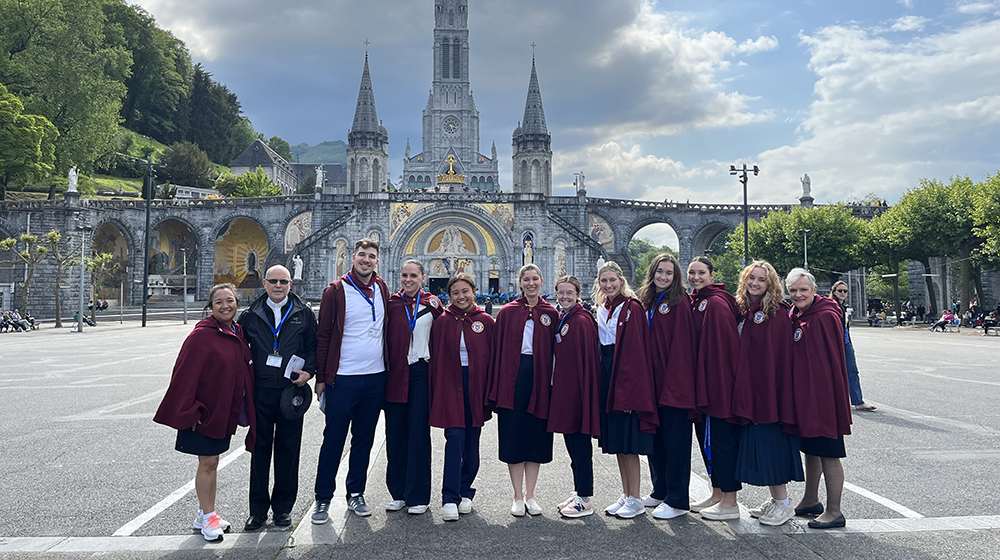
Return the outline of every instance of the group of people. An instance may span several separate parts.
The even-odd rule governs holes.
[[[313,524],[327,523],[348,431],[351,435],[346,482],[347,508],[360,517],[372,515],[365,496],[369,458],[380,413],[385,413],[388,510],[424,514],[431,504],[431,428],[443,429],[441,516],[447,522],[474,511],[482,426],[496,414],[499,459],[507,464],[512,490],[511,516],[542,515],[535,492],[542,465],[552,460],[554,434],[562,434],[571,463],[575,492],[555,507],[563,517],[576,518],[594,514],[593,439],[603,453],[615,455],[621,478],[621,496],[603,512],[627,520],[652,510],[653,518],[668,519],[696,511],[709,520],[739,519],[736,493],[744,483],[769,487],[772,498],[750,513],[765,525],[781,525],[795,515],[814,515],[811,528],[844,527],[840,504],[844,478],[841,463],[851,425],[843,309],[836,301],[817,295],[815,279],[806,270],[793,269],[785,280],[792,304],[785,303],[783,285],[772,265],[758,260],[743,269],[735,298],[715,282],[711,260],[699,256],[688,265],[686,277],[673,255],[656,256],[637,294],[614,261],[601,264],[592,291],[597,317],[582,304],[583,286],[574,276],[562,276],[552,284],[560,310],[541,297],[544,280],[538,266],[528,263],[518,271],[519,297],[501,308],[495,319],[476,304],[476,279],[461,272],[447,281],[448,305],[424,289],[424,263],[410,258],[400,268],[400,291],[392,294],[378,273],[379,241],[364,238],[355,244],[351,270],[325,288],[318,318],[292,292],[288,269],[272,266],[263,281],[266,292],[235,321],[239,293],[228,283],[212,287],[209,304],[212,316],[200,322],[182,346],[168,390],[154,420],[177,429],[176,449],[199,457],[196,486],[200,507],[193,526],[209,540],[221,539],[229,524],[215,512],[215,469],[238,425],[249,426],[245,446],[252,452],[248,530],[261,529],[271,511],[275,526],[288,526],[296,494],[302,415],[309,404],[306,383],[312,379],[326,420],[314,489]],[[713,495],[692,504],[689,497],[692,430],[712,480]],[[639,454],[649,456],[652,491],[642,496]],[[786,483],[805,480],[805,493],[794,507],[789,500]],[[826,485],[826,508],[818,500],[821,475]],[[273,491],[267,488],[272,457],[275,470]]]
[[[0,313],[0,332],[25,332],[33,329],[37,329],[38,325],[31,315],[26,316],[22,316],[17,308],[16,310]]]

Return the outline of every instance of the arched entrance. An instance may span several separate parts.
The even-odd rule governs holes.
[[[190,226],[181,220],[174,218],[168,218],[156,224],[150,231],[149,244],[149,301],[158,301],[171,300],[179,296],[183,292],[185,254],[187,264],[188,292],[194,294],[197,275],[198,251],[197,238]]]
[[[227,282],[233,283],[239,290],[244,301],[251,299],[262,286],[263,268],[269,253],[269,246],[266,232],[256,221],[242,217],[237,217],[223,226],[217,234],[215,244],[215,264],[214,280],[215,284]]]
[[[124,290],[127,279],[127,271],[129,264],[129,252],[128,241],[121,228],[115,222],[109,221],[102,224],[93,232],[93,255],[112,254],[112,272],[101,285],[94,287],[94,296],[96,300],[119,300]]]

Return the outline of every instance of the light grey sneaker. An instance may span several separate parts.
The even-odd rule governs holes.
[[[653,518],[662,520],[671,519],[687,514],[687,510],[676,509],[664,502],[655,508],[652,513]]]
[[[748,510],[750,517],[755,518],[759,518],[764,515],[768,508],[775,502],[774,498],[770,498],[759,506]]]
[[[740,511],[738,506],[731,508],[724,508],[720,502],[710,507],[701,510],[700,515],[706,519],[719,521],[738,520],[740,517]]]
[[[616,517],[624,519],[631,519],[639,515],[642,515],[646,513],[645,507],[641,499],[634,497],[629,497],[625,505],[618,509],[616,513]]]
[[[472,512],[473,508],[473,500],[467,497],[463,497],[458,505],[458,512],[461,514],[468,514]]]
[[[311,517],[311,523],[319,525],[327,523],[329,519],[329,511],[330,501],[317,501],[314,511]]]
[[[698,502],[690,503],[690,511],[695,513],[699,513],[703,509],[708,508],[720,502],[713,501],[711,495]]]
[[[399,511],[405,507],[406,505],[404,500],[391,500],[386,506],[386,511]]]
[[[759,519],[759,521],[762,525],[775,526],[779,526],[790,520],[795,514],[793,505],[785,505],[781,502],[775,500]]]
[[[348,500],[348,509],[354,512],[358,517],[366,517],[372,515],[372,509],[367,504],[363,495],[364,494],[353,494]]]
[[[458,505],[453,503],[443,504],[442,511],[442,517],[444,521],[455,521],[459,519]]]
[[[614,516],[620,508],[624,506],[628,500],[628,496],[626,494],[622,493],[618,500],[614,503],[605,508],[605,514],[607,515]]]
[[[653,497],[650,493],[642,498],[643,505],[646,507],[652,507],[654,508],[660,505],[664,501],[661,499],[657,499]]]

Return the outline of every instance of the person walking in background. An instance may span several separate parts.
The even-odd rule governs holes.
[[[224,532],[229,532],[230,524],[218,515],[216,505],[217,472],[220,455],[229,449],[232,435],[236,433],[237,426],[250,426],[245,441],[246,449],[252,452],[255,446],[256,416],[254,405],[254,375],[251,352],[244,338],[242,328],[234,322],[239,303],[236,289],[231,283],[215,285],[209,292],[207,310],[211,310],[211,316],[199,322],[185,340],[175,363],[170,383],[153,420],[177,430],[175,450],[199,457],[195,485],[199,508],[193,526],[208,541],[222,540]]]
[[[848,285],[842,281],[836,281],[831,288],[830,296],[840,307],[843,314],[845,353],[848,376],[850,400],[851,404],[856,410],[869,412],[878,409],[873,405],[865,403],[863,397],[856,358],[850,334],[850,321],[847,313]]]

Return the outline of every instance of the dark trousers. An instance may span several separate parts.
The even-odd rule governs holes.
[[[593,450],[592,443],[592,436],[581,432],[564,435],[565,444],[571,460],[571,467],[574,479],[574,487],[577,495],[581,497],[592,497],[594,482],[592,459]]]
[[[256,414],[256,440],[251,460],[249,496],[251,515],[266,517],[270,508],[276,514],[291,512],[298,493],[298,474],[301,438],[303,429],[303,418],[289,420],[282,415],[280,407],[282,389],[272,388],[256,388],[254,395],[254,402]],[[269,492],[269,477],[273,449],[274,483],[273,491]]]
[[[852,405],[859,405],[864,404],[864,401],[860,381],[856,358],[852,343],[849,342],[845,344],[845,352],[849,386],[849,391],[850,401]]]
[[[443,476],[442,503],[460,503],[462,498],[474,499],[476,489],[472,485],[478,473],[480,462],[480,444],[481,428],[472,427],[471,410],[469,396],[468,367],[463,367],[463,389],[465,416],[465,428],[445,428],[444,433],[446,439]]]
[[[351,434],[351,442],[348,477],[346,481],[347,495],[364,492],[366,486],[367,470],[377,424],[384,398],[385,372],[376,374],[344,376],[339,374],[326,388],[326,423],[323,442],[320,453],[315,486],[316,501],[330,501],[334,494],[337,474],[349,427]]]
[[[422,360],[409,366],[408,403],[384,403],[387,460],[386,481],[387,487],[393,500],[403,500],[409,505],[429,505],[431,488],[431,442],[429,420],[428,363]]]
[[[649,465],[653,489],[651,496],[664,501],[674,509],[689,510],[689,492],[691,461],[690,449],[692,437],[692,422],[688,419],[686,410],[665,406],[659,406],[658,411],[660,423],[654,443],[654,455],[649,458]]]
[[[714,418],[710,418],[710,439],[712,456],[710,462],[705,452],[705,423],[698,423],[694,425],[702,456],[707,467],[711,466],[711,480],[713,488],[719,488],[724,492],[735,492],[742,489],[742,485],[735,475],[741,430],[741,425]]]

